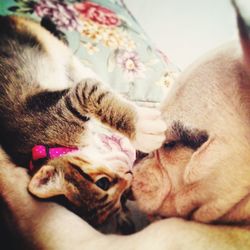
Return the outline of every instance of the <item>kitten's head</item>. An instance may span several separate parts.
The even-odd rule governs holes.
[[[109,217],[114,214],[122,211],[124,196],[130,187],[132,179],[132,173],[122,166],[113,168],[107,165],[107,161],[102,164],[99,162],[84,158],[82,156],[75,154],[68,155],[52,160],[50,160],[44,165],[33,175],[28,188],[31,193],[40,198],[48,198],[60,195],[65,196],[70,202],[79,211],[81,216],[93,225],[100,225]]]

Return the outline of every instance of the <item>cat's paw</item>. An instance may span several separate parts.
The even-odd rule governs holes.
[[[146,153],[150,152],[156,149],[160,148],[165,139],[165,135],[166,125],[161,116],[161,114],[159,110],[150,108],[145,108],[139,107],[141,108],[137,108],[137,119],[136,130],[135,139],[133,143],[136,149]]]

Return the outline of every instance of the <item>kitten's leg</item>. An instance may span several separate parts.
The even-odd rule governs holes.
[[[161,146],[164,136],[165,124],[161,119],[159,111],[141,108],[136,107],[134,104],[128,101],[106,88],[99,82],[95,80],[86,79],[70,89],[56,92],[49,92],[32,97],[27,105],[33,110],[33,118],[37,120],[35,130],[37,131],[41,126],[41,130],[38,134],[42,136],[41,141],[49,144],[54,143],[62,145],[75,145],[81,143],[83,134],[86,130],[86,116],[94,117],[101,122],[122,133],[132,140],[137,148],[143,151],[150,151]],[[42,105],[48,105],[44,100],[56,100],[48,107]],[[40,103],[42,107],[38,107]]]
[[[100,120],[106,122],[110,126],[118,130],[129,137],[133,141],[136,148],[142,151],[147,152],[151,151],[159,147],[164,139],[164,135],[165,125],[161,119],[161,115],[159,111],[155,109],[144,108],[140,108],[132,103],[119,96],[115,94],[110,93],[110,90],[106,89],[105,90],[102,84],[102,91],[95,93],[92,104],[92,107],[95,107],[98,102],[102,102],[103,107],[103,113],[100,109],[102,106],[96,108],[96,110],[93,110],[96,116]],[[82,64],[76,57],[72,57],[70,68],[71,77],[75,82],[79,82],[87,77],[100,80],[98,76],[96,76],[94,72],[82,65]],[[94,85],[99,84],[96,80],[92,80]],[[105,96],[108,98],[104,98],[105,94],[103,93],[108,93],[110,94]],[[130,127],[134,127],[133,131],[131,131]],[[112,99],[108,100],[110,96]],[[126,121],[124,124],[124,118]]]
[[[137,148],[147,152],[160,147],[164,139],[165,124],[161,119],[161,115],[159,111],[145,108],[140,108],[133,104],[133,103],[126,100],[117,94],[106,88],[98,81],[91,79],[87,79],[82,81],[75,87],[71,89],[65,99],[66,106],[73,106],[79,113],[88,115],[95,118],[114,129],[122,133],[132,140]]]
[[[80,143],[83,135],[87,129],[89,117],[96,118],[101,122],[122,133],[131,139],[135,139],[136,129],[136,123],[138,119],[135,106],[103,87],[99,82],[90,79],[86,79],[70,89],[61,91],[52,92],[46,91],[33,96],[27,100],[25,108],[29,110],[25,115],[24,124],[19,125],[24,131],[23,137],[28,136],[30,141],[31,137],[33,137],[30,131],[36,131],[35,137],[40,141],[47,144],[74,145]],[[29,130],[25,129],[29,127]]]

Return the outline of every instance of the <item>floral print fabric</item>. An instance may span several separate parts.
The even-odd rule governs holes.
[[[69,44],[73,51],[86,67],[90,67],[103,81],[107,83],[115,90],[132,100],[137,101],[157,102],[161,101],[164,93],[164,89],[172,82],[177,71],[175,66],[173,65],[154,48],[136,21],[127,10],[122,0],[107,0],[103,1],[99,0],[92,1],[76,0],[6,0],[0,2],[0,15],[18,15],[31,16],[40,21],[47,19],[54,23],[58,32]]]

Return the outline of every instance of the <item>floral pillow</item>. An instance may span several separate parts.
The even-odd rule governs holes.
[[[0,2],[0,15],[18,15],[31,16],[41,22],[48,20],[56,26],[57,34],[65,40],[84,65],[91,68],[107,83],[115,90],[132,100],[136,101],[159,102],[163,98],[164,89],[172,82],[177,71],[175,66],[170,63],[152,44],[132,15],[127,9],[122,0],[96,0],[92,1],[76,0],[6,0]]]

